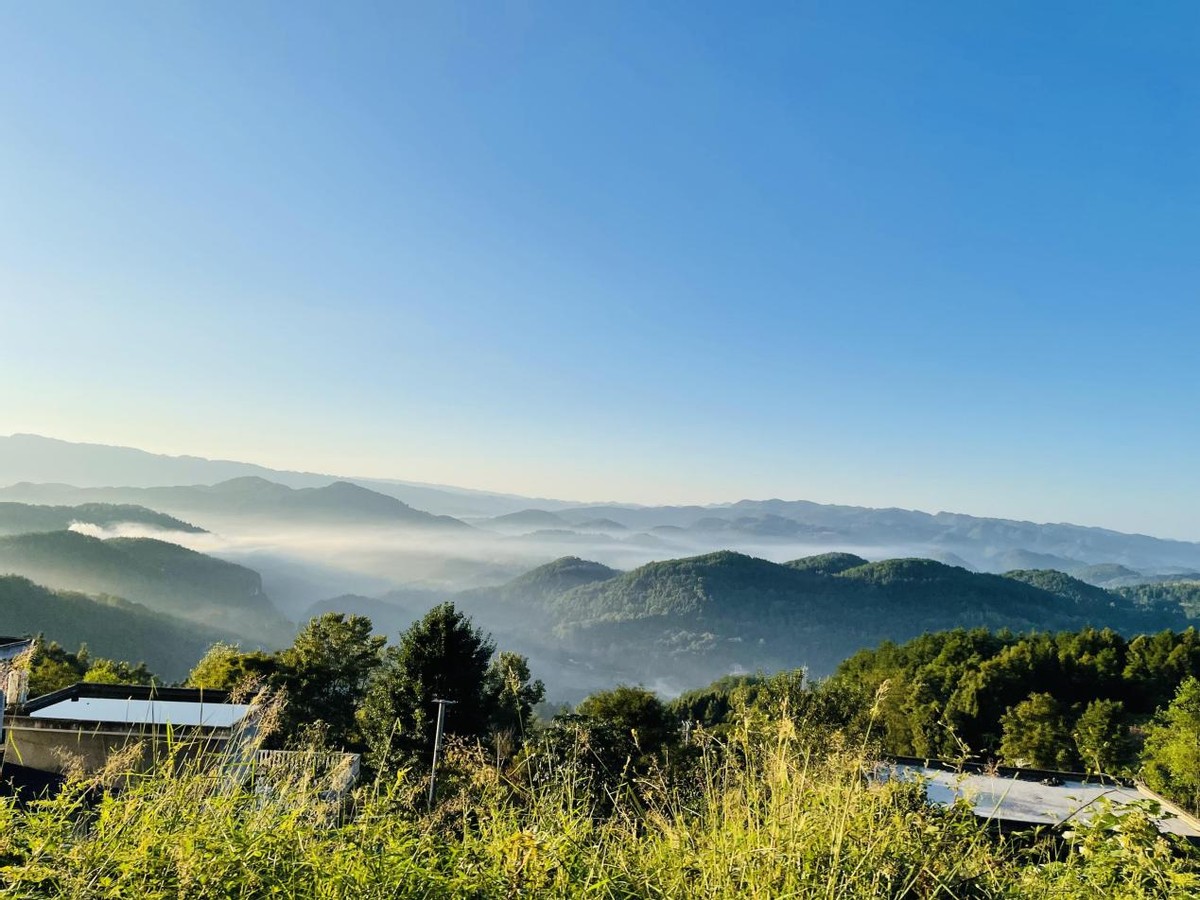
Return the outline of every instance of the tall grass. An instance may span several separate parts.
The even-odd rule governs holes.
[[[1106,828],[1083,829],[1064,853],[1034,839],[1011,843],[992,834],[963,809],[931,809],[918,786],[873,778],[870,748],[827,735],[800,734],[787,718],[741,730],[720,742],[705,736],[667,771],[631,776],[601,785],[586,774],[586,744],[581,742],[576,756],[542,761],[541,778],[526,777],[527,768],[501,773],[477,752],[462,747],[450,755],[442,801],[432,813],[424,811],[422,780],[411,770],[361,786],[348,805],[329,803],[316,780],[304,777],[257,787],[196,766],[168,766],[144,777],[111,771],[93,779],[76,778],[60,796],[21,808],[11,801],[0,802],[0,888],[13,897],[230,898],[236,897],[391,898],[930,898],[1128,898],[1200,896],[1200,865],[1195,854],[1160,837],[1141,810],[1109,819]],[[117,794],[99,790],[120,775],[125,788]]]

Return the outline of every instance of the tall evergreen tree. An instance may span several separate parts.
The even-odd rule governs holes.
[[[399,644],[386,649],[382,665],[372,678],[359,714],[359,723],[369,751],[368,759],[377,770],[428,761],[431,753],[436,712],[434,699],[452,700],[446,719],[446,734],[480,739],[488,734],[494,710],[494,692],[490,689],[489,664],[496,648],[492,641],[450,602],[435,607],[401,636]]]

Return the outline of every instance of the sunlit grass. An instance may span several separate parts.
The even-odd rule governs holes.
[[[703,734],[670,769],[597,786],[576,763],[588,750],[541,767],[542,777],[530,781],[520,767],[501,772],[468,748],[450,753],[441,804],[426,812],[420,775],[412,770],[361,785],[346,805],[321,797],[322,784],[303,778],[257,790],[216,770],[185,766],[121,780],[127,785],[119,795],[100,790],[121,773],[74,780],[60,796],[20,809],[11,801],[0,802],[0,882],[9,896],[191,898],[227,897],[698,898],[1032,898],[1185,897],[1200,894],[1197,856],[1160,838],[1139,812],[1125,816],[1114,833],[1084,833],[1075,848],[1055,857],[1044,842],[1009,843],[988,832],[966,810],[938,810],[925,804],[919,786],[875,779],[869,749],[828,734],[801,734],[787,719],[740,730],[720,742]]]

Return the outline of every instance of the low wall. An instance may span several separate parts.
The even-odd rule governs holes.
[[[92,774],[103,770],[113,754],[124,751],[131,754],[126,763],[130,771],[145,771],[158,761],[172,755],[178,761],[194,758],[201,753],[221,754],[228,744],[229,736],[226,729],[168,729],[153,727],[122,728],[111,725],[18,717],[11,717],[6,721],[4,757],[6,761],[31,769],[62,774],[72,770]],[[136,753],[128,749],[135,744],[141,746]]]

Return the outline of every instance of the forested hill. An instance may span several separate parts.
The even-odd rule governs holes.
[[[144,505],[198,522],[257,521],[285,522],[293,526],[355,523],[469,531],[469,526],[453,518],[434,515],[412,508],[396,498],[342,480],[319,487],[293,488],[258,477],[246,476],[210,485],[155,487],[116,487],[82,488],[61,484],[19,484],[0,489],[0,497],[34,503],[70,503],[101,502]]]
[[[287,641],[293,629],[264,594],[260,576],[252,570],[171,543],[146,538],[119,538],[102,540],[70,530],[0,537],[0,572],[21,575],[53,588],[115,595],[156,610],[200,622],[249,639],[273,644]]]
[[[835,575],[853,568],[869,564],[867,560],[852,553],[840,552],[831,552],[790,561],[783,564],[788,567],[800,571],[824,575]]]
[[[1018,572],[1003,576],[974,572],[926,559],[900,559],[854,565],[855,556],[832,559],[827,556],[778,564],[736,553],[723,552],[692,558],[652,563],[603,582],[595,582],[563,593],[551,607],[563,622],[607,621],[661,617],[692,617],[699,621],[751,621],[767,616],[837,614],[839,609],[888,618],[880,627],[940,631],[939,620],[969,620],[988,627],[1064,628],[1093,623],[1138,630],[1184,624],[1184,616],[1177,610],[1160,608],[1149,611],[1128,599],[1055,572]]]
[[[1057,573],[1019,572],[1010,577],[977,573],[925,559],[901,559],[870,563],[848,554],[832,554],[780,564],[730,551],[655,563],[603,579],[600,569],[588,569],[585,583],[547,590],[547,567],[524,576],[531,586],[523,591],[520,579],[499,588],[460,596],[466,606],[491,628],[522,628],[628,678],[682,685],[699,683],[731,671],[773,670],[807,665],[814,674],[827,674],[852,653],[885,640],[904,640],[927,632],[961,627],[1034,631],[1108,627],[1130,634],[1186,627],[1187,619],[1176,603],[1145,604]],[[589,564],[568,557],[548,569],[578,570]]]
[[[464,592],[457,599],[469,608],[499,606],[520,609],[558,609],[561,605],[560,598],[576,588],[608,581],[622,575],[619,571],[598,563],[574,557],[564,557],[525,573],[503,585]]]
[[[0,535],[66,530],[76,524],[87,524],[106,528],[122,525],[137,525],[159,530],[189,533],[204,533],[203,529],[169,515],[134,504],[88,503],[72,506],[49,506],[0,501]]]
[[[76,592],[54,591],[18,576],[0,575],[0,631],[12,636],[44,634],[46,640],[55,641],[71,651],[86,643],[92,654],[132,662],[145,662],[152,671],[164,679],[181,679],[213,642],[235,640],[236,636],[220,629],[207,627],[179,618],[155,612],[141,605],[110,597],[95,598]]]

